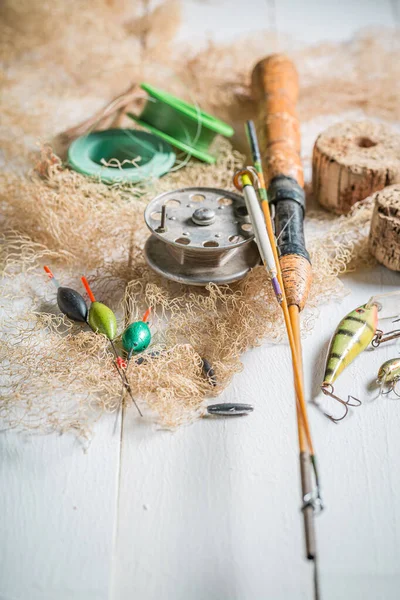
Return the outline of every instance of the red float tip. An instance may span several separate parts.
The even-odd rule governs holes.
[[[48,275],[50,279],[54,279],[54,276],[52,272],[48,266],[44,266],[44,270]]]
[[[87,280],[86,277],[82,276],[81,279],[82,282],[86,290],[91,301],[91,302],[95,302],[95,298]]]
[[[59,287],[59,283],[54,276],[54,275],[48,266],[44,266],[44,270],[47,274],[48,275],[50,280],[53,282],[57,289]]]
[[[151,312],[151,307],[149,307],[144,314],[143,319],[142,317],[142,321],[146,323],[148,320],[150,316]]]

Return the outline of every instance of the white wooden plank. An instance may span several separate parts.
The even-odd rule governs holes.
[[[287,45],[292,40],[298,40],[311,43],[349,39],[353,34],[363,28],[386,26],[395,26],[395,19],[391,0],[382,0],[378,2],[371,0],[360,0],[356,2],[350,2],[346,0],[308,0],[304,2],[298,2],[291,0],[277,0],[276,5],[276,25],[282,45]]]
[[[393,18],[397,26],[399,26],[400,24],[400,0],[391,0],[392,11],[393,13]]]
[[[159,432],[148,426],[137,429],[135,414],[128,414],[123,446],[119,520],[113,584],[113,598],[124,600],[135,596],[144,600],[163,599],[204,599],[257,600],[267,598],[294,600],[311,597],[311,567],[303,558],[302,524],[299,509],[297,447],[288,351],[285,347],[265,347],[248,353],[244,358],[245,369],[221,398],[230,401],[255,401],[256,413],[245,419],[230,421],[204,421],[175,433]],[[320,459],[327,509],[318,522],[323,598],[328,599],[347,598],[369,600],[397,598],[400,579],[397,557],[400,549],[400,530],[396,517],[396,505],[400,492],[400,480],[393,469],[391,460],[399,451],[398,431],[400,415],[394,402],[380,400],[366,403],[339,426],[335,426],[311,406],[311,420]],[[281,0],[275,5],[278,30],[289,33],[289,40],[295,38],[309,42],[347,38],[362,26],[393,24],[393,12],[389,2],[334,3],[310,1],[304,4]],[[348,278],[353,293],[341,304],[324,307],[313,335],[304,341],[306,382],[310,394],[321,383],[327,342],[334,328],[343,315],[381,289],[389,290],[400,284],[400,278],[381,268],[368,274],[361,273]],[[359,395],[364,400],[372,397],[365,386],[375,377],[379,365],[390,356],[391,349],[383,349],[378,353],[366,353],[340,380],[340,391]],[[220,39],[230,30],[222,20],[226,12],[223,4],[193,8],[193,3],[187,3],[194,20],[186,30],[194,33],[206,27],[213,39]],[[257,26],[263,23],[260,11]],[[232,36],[241,33],[232,28]]]
[[[128,414],[123,445],[118,538],[116,547],[113,598],[196,600],[204,599],[257,600],[265,597],[285,600],[309,598],[311,593],[311,567],[303,558],[302,526],[299,511],[297,448],[288,348],[271,346],[252,351],[244,357],[245,368],[224,395],[225,400],[254,402],[257,410],[247,418],[225,421],[206,420],[174,433],[156,431],[152,426],[139,426],[133,411]],[[365,353],[338,381],[338,392],[351,393],[363,399],[363,407],[353,410],[349,419],[336,427],[311,406],[310,415],[320,459],[327,509],[317,522],[322,586],[325,599],[348,598],[370,600],[396,598],[400,581],[400,567],[397,559],[400,549],[400,523],[396,512],[400,491],[400,477],[392,462],[400,451],[400,406],[388,399],[371,402],[367,386],[376,376],[379,365],[393,354],[393,347]],[[334,328],[343,315],[367,300],[372,293],[400,286],[400,275],[378,268],[369,274],[361,273],[350,278],[352,293],[344,301],[324,308],[312,335],[304,341],[306,384],[310,395],[321,383],[327,343]]]
[[[0,600],[107,600],[109,596],[116,507],[120,443],[119,434],[114,434],[115,417],[110,416],[99,423],[89,451],[85,453],[81,444],[72,437],[64,436],[29,437],[21,434],[5,433],[0,437],[0,485],[2,492],[0,496]]]
[[[113,565],[112,594],[108,594],[115,519],[119,449],[118,436],[113,436],[113,419],[103,421],[87,455],[71,438],[27,438],[10,434],[1,436],[2,455],[0,476],[1,500],[0,598],[7,600],[104,600],[110,597],[120,600],[184,599],[297,600],[311,597],[311,568],[302,558],[302,533],[299,509],[296,433],[290,380],[275,375],[290,368],[286,348],[264,347],[244,356],[245,371],[237,377],[223,398],[256,402],[256,411],[251,417],[232,421],[203,421],[172,434],[139,422],[131,410],[125,425],[118,527]],[[356,410],[348,421],[335,428],[313,409],[311,417],[322,470],[327,509],[318,524],[324,599],[345,598],[372,600],[397,598],[400,580],[398,562],[400,536],[396,505],[399,501],[400,485],[396,463],[399,452],[399,411],[397,403],[382,399]],[[278,0],[275,19],[281,31],[308,42],[348,38],[359,27],[392,24],[394,2],[327,2]],[[275,27],[274,4],[255,0],[241,5],[225,1],[217,3],[184,2],[184,22],[180,39],[230,41],[242,33]],[[353,294],[342,304],[324,308],[313,335],[304,342],[307,388],[320,380],[323,359],[322,348],[340,317],[375,290],[381,279],[389,285],[399,285],[399,278],[381,269],[368,276],[363,272],[351,278]],[[340,379],[340,390],[366,397],[365,382],[374,377],[379,364],[392,355],[390,349],[366,355]]]
[[[400,529],[396,513],[400,494],[400,476],[393,467],[393,457],[399,450],[399,439],[397,432],[400,422],[399,404],[389,399],[372,400],[377,397],[377,389],[367,389],[376,378],[379,366],[399,351],[395,344],[376,351],[367,351],[341,375],[335,387],[339,395],[353,394],[364,402],[360,408],[352,409],[350,417],[339,425],[332,427],[313,419],[317,447],[320,452],[321,471],[324,475],[324,493],[327,505],[326,514],[321,515],[318,529],[324,599],[346,598],[370,600],[378,598],[389,600],[399,597],[400,569],[396,558],[400,550]],[[383,268],[376,268],[369,272],[363,271],[345,278],[351,286],[352,293],[340,304],[324,308],[312,337],[305,341],[304,347],[309,367],[305,372],[310,396],[322,380],[327,343],[340,317],[365,302],[374,292],[400,290],[400,275],[391,273]],[[334,402],[329,400],[327,405],[333,408]]]
[[[217,43],[232,42],[239,36],[248,35],[258,31],[269,30],[275,30],[276,26],[275,17],[275,0],[249,0],[244,4],[236,4],[229,0],[208,1],[194,0],[187,0],[181,4],[182,16],[182,24],[178,33],[177,41],[188,41],[195,46],[204,46],[209,40]]]
[[[307,565],[303,571],[301,525],[298,515],[299,497],[293,491],[297,484],[296,435],[293,407],[289,393],[285,393],[286,382],[275,377],[265,380],[265,361],[274,356],[274,367],[282,359],[287,369],[289,365],[286,348],[256,350],[245,357],[245,371],[238,376],[222,399],[255,402],[257,409],[253,417],[228,421],[206,420],[173,433],[156,431],[150,427],[137,428],[136,417],[130,412],[124,437],[121,471],[123,475],[120,492],[119,531],[115,560],[116,569],[114,598],[126,599],[133,596],[145,600],[156,599],[251,599],[258,598],[267,581],[272,598],[278,598],[284,569],[294,571],[297,577],[282,584],[287,598],[300,577],[304,587],[304,599],[308,588]],[[290,545],[297,548],[294,563]]]

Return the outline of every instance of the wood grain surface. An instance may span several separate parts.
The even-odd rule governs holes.
[[[2,432],[0,456],[0,600],[308,600],[311,596],[311,567],[303,558],[303,536],[296,485],[300,486],[297,459],[297,438],[288,347],[265,345],[245,354],[243,369],[220,400],[254,403],[256,411],[249,417],[230,420],[205,420],[174,432],[160,431],[145,420],[139,421],[133,409],[124,415],[124,424],[114,431],[114,415],[98,424],[88,453],[71,437],[29,437]],[[349,419],[336,427],[316,410],[309,410],[320,460],[326,511],[317,522],[323,600],[398,600],[400,585],[400,470],[400,403],[386,399],[373,400],[377,393],[368,389],[381,363],[398,353],[398,347],[391,345],[376,352],[368,352],[340,377],[336,387],[339,393],[351,393],[363,400],[363,406],[352,410]],[[184,1],[181,39],[230,41],[244,31],[274,29],[283,43],[296,38],[309,42],[347,38],[360,28],[379,24],[392,25],[399,16],[398,2],[344,1],[252,0],[246,3],[189,1]],[[312,335],[304,340],[304,365],[307,394],[317,394],[322,379],[328,339],[342,316],[377,292],[400,288],[400,276],[381,267],[344,278],[352,293],[341,302],[323,307]]]

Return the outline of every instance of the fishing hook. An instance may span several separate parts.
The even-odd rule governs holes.
[[[387,390],[388,391],[380,391],[381,395],[387,395],[391,393],[392,392],[399,398],[400,398],[400,394],[396,391],[396,389],[398,381],[394,382],[393,383]]]
[[[353,396],[349,395],[347,401],[343,400],[333,393],[335,388],[330,384],[325,384],[321,386],[322,392],[326,395],[334,399],[340,403],[345,407],[345,412],[343,416],[338,418],[333,417],[324,411],[322,411],[324,415],[328,417],[332,422],[336,423],[344,419],[347,415],[349,411],[349,407],[359,407],[362,403],[361,401]],[[350,399],[355,401],[355,403],[350,402]]]
[[[387,391],[383,391],[385,387],[387,378],[385,377],[381,382],[378,378],[376,381],[380,386],[379,396],[384,395],[388,395],[392,392],[399,398],[400,398],[400,394],[396,391],[397,384],[398,384],[400,380],[400,376],[394,379],[386,390]]]

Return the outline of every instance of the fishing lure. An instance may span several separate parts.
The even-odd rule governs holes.
[[[381,387],[380,394],[388,394],[393,391],[396,395],[396,396],[400,397],[395,388],[398,381],[400,381],[400,358],[395,358],[387,361],[382,364],[378,372],[377,380],[376,381]],[[383,390],[387,385],[387,390],[383,392]]]
[[[331,397],[341,403],[345,408],[345,412],[343,416],[339,418],[335,418],[330,415],[325,413],[333,422],[341,421],[347,415],[350,406],[361,406],[361,401],[354,397],[349,395],[347,401],[340,398],[334,394],[334,389],[333,384],[341,373],[370,344],[374,338],[376,333],[378,320],[378,305],[373,302],[361,306],[349,313],[339,324],[332,338],[329,349],[324,377],[321,389],[324,394]]]

